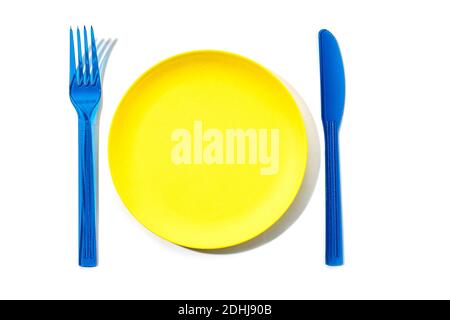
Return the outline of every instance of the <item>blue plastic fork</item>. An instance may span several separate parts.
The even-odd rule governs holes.
[[[96,151],[96,140],[94,134],[95,127],[97,123],[97,115],[99,106],[101,99],[101,85],[96,46],[93,28],[91,26],[91,53],[90,55],[86,27],[84,27],[84,57],[82,53],[81,37],[79,28],[77,28],[77,52],[78,64],[76,63],[74,37],[72,29],[70,29],[70,66],[69,91],[71,101],[77,111],[78,121],[79,165],[79,265],[82,267],[93,267],[97,266],[97,202]]]

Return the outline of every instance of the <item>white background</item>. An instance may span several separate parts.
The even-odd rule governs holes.
[[[0,2],[0,102],[1,114],[0,137],[0,298],[123,298],[194,299],[406,298],[450,298],[450,148],[449,144],[450,130],[450,40],[448,36],[450,25],[448,1],[284,1],[242,0],[212,1],[208,0],[112,1],[18,1]],[[274,241],[247,252],[227,255],[210,255],[187,250],[161,240],[146,230],[125,210],[112,184],[107,163],[107,138],[113,113],[125,91],[140,74],[159,61],[172,55],[194,49],[219,49],[239,53],[259,62],[280,75],[297,89],[308,105],[317,124],[321,140],[319,76],[317,33],[323,27],[329,28],[339,40],[346,68],[347,102],[341,132],[341,157],[343,204],[345,224],[346,267],[332,269],[324,266],[324,171],[322,165],[316,189],[307,208],[295,224]],[[118,42],[109,61],[103,88],[104,102],[100,128],[100,266],[94,269],[80,269],[77,265],[77,115],[68,98],[68,56],[69,26],[94,24],[98,38],[117,38]]]

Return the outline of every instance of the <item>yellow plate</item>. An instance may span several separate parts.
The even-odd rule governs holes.
[[[276,222],[286,211],[296,196],[304,176],[307,159],[307,137],[301,114],[292,95],[279,79],[260,65],[241,56],[219,51],[195,51],[169,58],[149,70],[133,84],[122,100],[114,116],[109,137],[109,164],[114,184],[123,202],[136,219],[157,235],[179,245],[199,249],[218,249],[236,245],[256,237]]]

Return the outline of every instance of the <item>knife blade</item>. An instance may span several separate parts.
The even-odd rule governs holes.
[[[326,181],[326,264],[329,266],[340,266],[344,264],[343,234],[340,177],[339,148],[339,131],[343,115],[345,100],[345,79],[343,62],[338,42],[331,32],[327,30],[321,30],[319,33],[319,44],[321,91],[321,105],[322,121],[324,129],[325,143]]]

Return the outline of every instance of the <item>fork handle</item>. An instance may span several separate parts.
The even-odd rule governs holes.
[[[339,146],[339,127],[337,123],[333,121],[324,121],[326,171],[326,264],[329,266],[340,266],[344,264],[343,243],[342,218],[341,198],[340,177]]]
[[[78,131],[79,135],[78,139],[79,147],[79,265],[82,267],[95,267],[97,264],[97,198],[96,175],[96,153],[94,137],[93,133],[94,129],[93,124],[90,120],[83,119],[79,119],[79,124]]]

